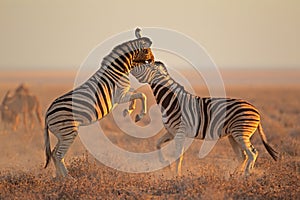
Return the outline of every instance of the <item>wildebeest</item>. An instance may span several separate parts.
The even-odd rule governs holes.
[[[33,129],[35,122],[34,115],[36,115],[37,120],[41,127],[42,126],[41,111],[40,104],[38,99],[35,95],[31,94],[30,93],[28,88],[22,84],[15,90],[14,95],[10,95],[10,92],[8,91],[5,96],[0,107],[2,121],[5,125],[4,126],[10,125],[13,130],[17,129],[19,125],[20,117],[22,117],[25,129],[28,130],[28,128]],[[29,118],[30,122],[29,126],[27,122]]]
[[[10,103],[13,99],[10,95],[10,91],[8,91],[5,95],[0,106],[0,114],[4,130],[8,129],[8,128],[13,130],[15,131],[18,125],[19,121],[19,115],[9,108]]]

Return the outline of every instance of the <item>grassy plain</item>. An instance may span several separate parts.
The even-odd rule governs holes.
[[[270,144],[280,153],[280,159],[276,162],[269,156],[257,133],[253,136],[252,143],[258,149],[259,155],[252,175],[246,178],[238,176],[232,174],[238,163],[227,139],[220,140],[209,155],[202,159],[197,158],[202,141],[195,141],[186,152],[183,164],[183,177],[176,177],[173,166],[149,173],[127,173],[110,168],[97,161],[85,148],[78,137],[68,153],[66,159],[67,166],[73,179],[60,180],[54,179],[54,167],[52,161],[49,168],[43,169],[44,162],[43,131],[41,127],[37,126],[31,131],[25,132],[22,125],[15,131],[4,129],[0,121],[0,199],[298,199],[300,194],[300,85],[297,81],[300,76],[298,72],[285,74],[288,81],[291,76],[294,81],[282,83],[272,76],[268,76],[258,72],[233,75],[233,72],[224,72],[226,96],[246,99],[257,107],[262,115],[262,124]],[[13,73],[1,74],[0,97],[2,98],[7,90],[12,90],[22,81],[28,82],[31,92],[37,95],[41,101],[43,116],[50,104],[55,98],[70,90],[73,86],[74,72],[45,75],[42,73],[34,76],[29,73],[17,78]],[[101,126],[112,143],[121,148],[135,152],[149,152],[155,150],[155,142],[162,134],[163,130],[153,137],[144,139],[136,138],[126,134],[117,127],[111,114],[100,121]],[[209,91],[194,79],[192,86],[196,94],[202,96],[209,96]],[[139,89],[148,95],[148,107],[154,103],[152,94],[146,85]],[[150,123],[150,119],[147,115],[139,125],[144,126]],[[55,138],[51,136],[51,146],[55,146]],[[188,73],[182,73],[188,77]],[[56,81],[55,77],[59,77]]]

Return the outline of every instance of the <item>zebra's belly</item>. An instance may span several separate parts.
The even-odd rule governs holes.
[[[185,131],[185,133],[186,137],[193,138],[195,138],[197,131],[197,126],[195,125],[191,126],[186,126],[184,127]]]
[[[167,120],[168,122],[167,118],[163,119],[164,125],[166,130],[170,133],[175,136],[178,132],[183,132],[185,136],[191,138],[195,138],[195,137],[197,130],[197,124],[189,124],[186,122],[182,120],[179,123],[178,120],[175,124],[177,125],[175,126],[174,127],[172,123],[166,123]]]
[[[77,116],[82,120],[78,121],[78,125],[81,126],[87,126],[94,123],[99,121],[104,118],[115,108],[117,104],[113,105],[109,110],[106,111],[108,112],[98,113],[98,116],[94,115],[95,114],[90,114],[90,118],[86,118],[81,115],[82,116]],[[77,121],[75,116],[75,121]]]
[[[79,108],[70,110],[64,109],[56,110],[56,111],[49,115],[48,113],[51,113],[51,110],[46,114],[46,124],[48,124],[48,127],[51,132],[61,132],[65,130],[67,131],[73,129],[78,129],[79,126],[87,126],[100,120],[106,116],[111,110],[110,108],[107,112],[99,113],[95,116],[95,112],[90,112],[89,113],[87,109],[77,109]]]
[[[209,140],[216,140],[229,135],[229,133],[226,133],[225,128],[218,128],[220,129],[213,128],[209,128],[205,131],[203,130],[199,130],[197,135],[193,136],[197,139],[204,140],[204,139]]]

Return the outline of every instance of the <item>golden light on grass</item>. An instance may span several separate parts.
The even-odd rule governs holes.
[[[70,180],[60,181],[53,179],[54,169],[53,164],[49,169],[43,170],[44,161],[43,130],[36,128],[30,132],[22,132],[22,125],[17,131],[5,130],[0,125],[0,199],[23,198],[29,199],[66,198],[72,199],[109,198],[113,199],[132,198],[144,199],[151,198],[164,198],[229,199],[251,198],[266,199],[274,198],[287,199],[296,199],[300,191],[300,168],[299,159],[300,145],[299,141],[300,127],[299,123],[300,115],[300,84],[278,84],[274,78],[275,85],[249,84],[242,82],[242,84],[236,84],[231,73],[224,72],[225,83],[229,80],[226,92],[228,96],[243,98],[256,105],[262,115],[262,122],[269,140],[280,153],[280,158],[278,162],[272,161],[256,134],[252,137],[252,142],[260,153],[253,174],[246,179],[231,174],[239,162],[233,159],[235,155],[226,139],[220,141],[209,155],[203,159],[198,158],[199,149],[202,141],[195,141],[186,153],[182,168],[184,177],[179,178],[175,176],[175,167],[168,167],[152,173],[133,174],[116,171],[97,162],[92,156],[88,154],[78,137],[66,157],[70,173],[76,180]],[[52,100],[72,88],[75,74],[67,73],[54,73],[37,74],[33,76],[44,76],[46,78],[57,77],[54,82],[45,81],[35,86],[35,80],[29,79],[29,87],[41,100],[43,113]],[[118,129],[109,115],[101,123],[108,137],[115,145],[130,151],[142,150],[146,152],[154,150],[156,141],[162,133],[146,139],[139,139],[131,137]],[[0,86],[0,95],[2,98],[6,90],[15,88],[18,84],[19,75],[11,73],[11,81],[2,82]],[[193,84],[195,92],[201,96],[209,96],[207,88],[199,82],[192,80],[192,75],[186,71],[186,75]],[[250,79],[260,74],[262,78],[273,76],[267,73],[254,72],[240,75],[245,78]],[[147,91],[149,106],[155,102],[149,91]],[[147,115],[140,125],[145,125],[149,123]],[[290,77],[291,72],[281,73],[281,77]],[[35,72],[27,72],[26,76],[32,76]],[[145,86],[141,89],[146,92],[149,88]],[[140,109],[139,101],[136,110]]]

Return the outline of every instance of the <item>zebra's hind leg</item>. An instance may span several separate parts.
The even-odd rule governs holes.
[[[246,156],[245,157],[245,152],[243,152],[239,145],[233,138],[230,134],[228,137],[228,139],[233,149],[235,154],[236,154],[238,161],[241,162],[245,160]]]
[[[246,170],[250,171],[251,170],[255,167],[254,166],[256,160],[258,156],[258,152],[251,143],[249,150],[248,148],[246,151],[247,155],[248,154],[251,154],[252,156],[250,157],[252,158],[247,160],[250,162],[247,162]],[[248,153],[247,153],[248,150],[250,152]],[[249,158],[249,155],[248,156]]]
[[[234,139],[230,134],[228,137],[228,139],[233,149],[235,154],[236,154],[239,164],[239,166],[235,169],[233,173],[236,174],[241,172],[244,171],[244,168],[247,157],[245,154],[245,153],[241,148],[240,146]]]
[[[254,164],[258,155],[258,152],[253,146],[250,142],[250,138],[245,136],[238,138],[234,138],[241,147],[242,149],[245,153],[245,158],[243,163],[240,168],[240,169],[244,174],[245,175],[249,175],[251,170],[254,166]]]
[[[68,172],[64,162],[64,157],[72,143],[73,143],[78,133],[77,130],[73,130],[70,132],[58,135],[55,134],[58,140],[58,141],[52,153],[52,157],[56,168],[56,173],[57,177],[63,177],[67,176]]]
[[[67,171],[64,161],[64,159],[62,158],[58,158],[57,156],[57,152],[58,144],[57,144],[53,151],[52,155],[52,159],[53,159],[56,170],[56,176],[57,178],[61,177],[65,177],[68,173],[68,169]]]

